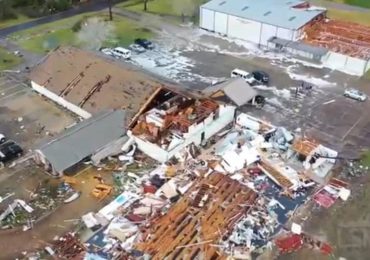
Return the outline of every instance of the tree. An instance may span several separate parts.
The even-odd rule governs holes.
[[[109,14],[109,20],[112,21],[113,20],[112,7],[112,0],[108,0],[108,4]]]
[[[174,12],[181,15],[182,17],[182,21],[185,22],[185,16],[194,16],[195,12],[197,8],[197,5],[194,0],[172,0]]]
[[[12,0],[0,0],[0,20],[11,19],[11,18],[15,18],[16,16],[13,11],[12,8]]]
[[[147,9],[147,6],[148,0],[143,0],[144,4],[144,10],[146,13]]]

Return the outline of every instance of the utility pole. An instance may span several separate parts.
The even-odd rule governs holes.
[[[112,0],[108,0],[109,15],[109,20],[112,21],[113,20],[112,7]]]

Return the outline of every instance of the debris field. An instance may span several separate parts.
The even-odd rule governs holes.
[[[305,32],[304,41],[311,44],[320,46],[336,52],[350,56],[368,60],[370,59],[370,28],[359,24],[352,23],[336,20],[321,20],[305,27]]]

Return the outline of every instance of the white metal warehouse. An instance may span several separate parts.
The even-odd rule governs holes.
[[[268,41],[271,37],[275,37],[292,41],[298,40],[302,34],[304,26],[317,19],[324,17],[326,10],[321,8],[312,7],[306,1],[296,0],[213,0],[200,7],[200,27],[204,29],[234,38],[245,40],[260,45],[267,46]]]

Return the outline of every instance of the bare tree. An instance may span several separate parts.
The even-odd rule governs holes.
[[[148,0],[143,0],[144,4],[144,10],[146,13],[147,9],[147,6]]]
[[[112,0],[108,0],[109,15],[109,20],[112,21],[113,20],[112,7]]]
[[[182,18],[182,21],[185,22],[185,17],[188,16],[193,16],[197,7],[197,5],[194,0],[172,0],[173,8],[175,12],[181,14]]]
[[[105,42],[110,41],[115,38],[115,28],[113,24],[101,18],[97,17],[91,17],[84,22],[80,30],[77,35],[79,42],[83,43],[87,49],[95,50],[100,48]]]

